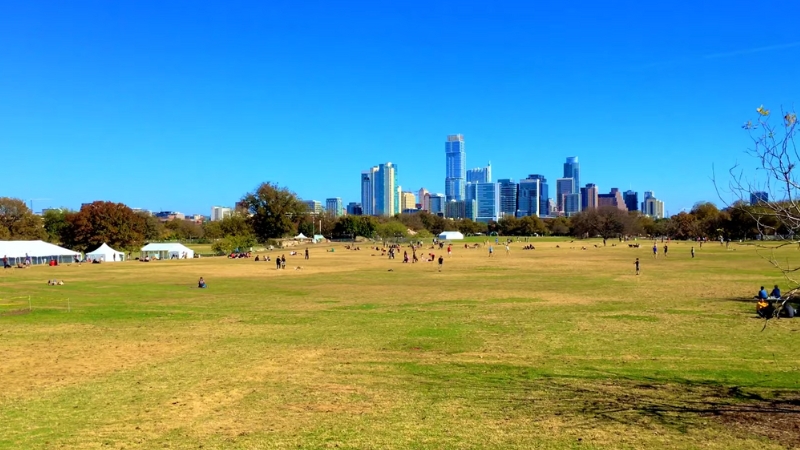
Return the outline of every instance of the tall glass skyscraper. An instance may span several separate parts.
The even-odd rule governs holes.
[[[462,134],[448,135],[445,143],[446,159],[446,170],[445,189],[446,201],[457,200],[464,200],[465,196],[466,170],[466,158],[464,138]]]
[[[480,222],[488,223],[490,221],[497,221],[499,217],[500,195],[500,185],[497,183],[470,183],[466,194],[467,202],[475,202],[477,209],[474,214],[474,220]]]
[[[564,164],[564,173],[563,178],[572,178],[574,183],[571,190],[571,194],[577,192],[580,186],[580,168],[578,160],[578,157],[567,157],[566,161]]]
[[[361,186],[362,210],[364,215],[382,215],[386,216],[400,213],[400,191],[397,182],[397,166],[389,162],[369,169],[361,174]]]
[[[361,173],[361,195],[362,215],[375,215],[375,184],[378,167],[373,167]]]
[[[491,169],[491,163],[489,162],[486,167],[478,168],[474,168],[467,171],[466,176],[466,183],[485,183],[492,182]]]
[[[520,181],[519,185],[518,202],[518,209],[517,213],[518,217],[531,216],[540,216],[540,180],[537,178],[532,178],[528,178]]]
[[[500,204],[499,209],[500,216],[515,216],[517,209],[518,184],[511,179],[500,179],[498,182],[500,192],[499,197]]]
[[[549,189],[546,178],[544,176],[537,174],[532,174],[527,177],[528,180],[539,180],[539,198],[540,202],[539,207],[539,217],[546,217],[550,215],[549,202]]]

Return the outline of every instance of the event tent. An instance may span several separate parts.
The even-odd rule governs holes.
[[[438,235],[438,239],[441,240],[460,240],[464,239],[464,235],[460,232],[456,231],[443,231],[442,233]]]
[[[292,239],[299,240],[305,240],[310,239],[302,233],[299,234]]]
[[[123,261],[125,256],[124,252],[120,252],[115,250],[109,246],[104,242],[100,247],[93,251],[86,254],[86,259],[98,260],[106,262],[119,262]]]
[[[7,257],[10,264],[24,263],[27,255],[31,260],[31,264],[38,264],[47,263],[51,260],[55,259],[59,262],[71,262],[76,256],[80,256],[80,253],[63,248],[56,245],[39,240],[33,241],[0,241],[0,257]]]
[[[149,243],[141,249],[141,256],[143,257],[150,256],[151,258],[162,259],[187,259],[194,258],[194,251],[187,247],[179,243]]]

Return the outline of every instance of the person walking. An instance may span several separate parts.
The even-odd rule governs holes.
[[[654,242],[653,249],[652,247],[654,259],[657,258],[657,254],[658,250],[657,243]]]
[[[668,247],[669,246],[665,244],[664,247],[664,257],[667,257]]]
[[[489,250],[488,248],[489,253],[489,257],[492,257],[493,255],[493,246],[491,245],[489,245]]]
[[[438,259],[438,271],[440,272],[442,271],[444,259],[442,255],[440,255]]]
[[[510,248],[508,244],[506,244],[505,248],[507,257],[509,254],[510,256]]]
[[[636,258],[635,263],[635,275],[640,275],[640,263],[639,258]]]
[[[285,255],[284,253],[281,257],[281,269],[285,269],[286,267],[286,260]]]

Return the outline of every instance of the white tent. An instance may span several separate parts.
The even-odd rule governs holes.
[[[55,259],[59,262],[69,262],[73,260],[75,256],[80,256],[80,252],[76,252],[39,240],[34,241],[0,241],[0,257],[7,257],[10,264],[24,263],[26,258],[30,258],[32,264],[36,264],[47,263],[51,260]]]
[[[303,233],[301,233],[299,234],[292,239],[301,240],[305,240],[310,238],[306,237]]]
[[[443,231],[442,233],[438,235],[438,239],[441,240],[462,240],[464,239],[464,235],[460,232],[456,231]]]
[[[98,260],[106,262],[120,262],[124,260],[124,253],[115,250],[109,246],[104,242],[100,247],[93,251],[86,254],[86,259]]]
[[[141,256],[144,257],[148,256],[157,259],[189,259],[194,258],[194,251],[187,247],[179,243],[149,243],[141,249]]]

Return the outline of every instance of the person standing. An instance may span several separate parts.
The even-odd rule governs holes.
[[[305,260],[308,260],[309,258],[309,250],[307,247],[305,250]]]
[[[489,245],[489,250],[488,248],[489,253],[489,257],[492,257],[493,255],[493,246],[491,245]]]
[[[442,255],[440,255],[438,259],[438,271],[440,272],[442,271],[444,259]]]
[[[510,248],[508,244],[506,244],[505,248],[507,257],[509,254],[510,256]]]
[[[667,257],[668,247],[668,246],[666,243],[664,246],[664,257]]]
[[[276,270],[280,270],[281,268],[281,259],[280,257],[276,257]]]
[[[691,248],[691,258],[694,258],[695,256],[695,251],[693,245]]]
[[[657,258],[657,254],[658,250],[657,243],[654,242],[653,249],[652,247],[653,253],[654,258]]]
[[[640,263],[639,258],[636,258],[635,263],[635,275],[640,275]]]

